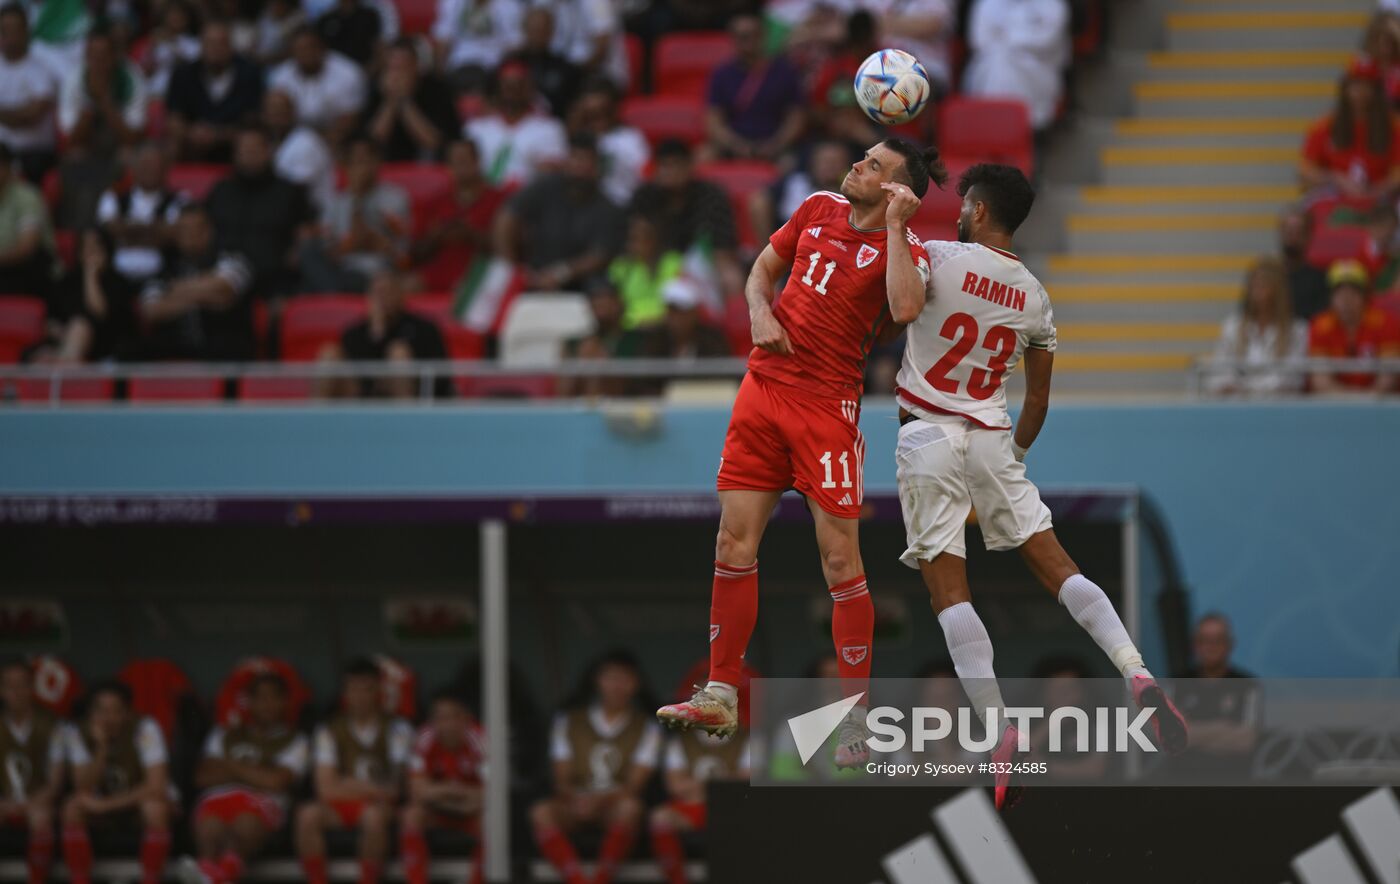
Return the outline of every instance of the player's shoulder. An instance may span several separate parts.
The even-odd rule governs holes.
[[[973,243],[967,243],[955,241],[937,240],[930,239],[921,243],[922,247],[928,255],[931,263],[935,269],[940,265],[956,258],[967,256],[980,250],[979,246]]]
[[[850,203],[845,197],[838,193],[829,191],[816,191],[807,197],[803,204],[802,209],[810,217],[828,214],[844,216],[850,209]]]

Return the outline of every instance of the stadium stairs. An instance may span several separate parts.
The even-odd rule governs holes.
[[[1239,298],[1245,266],[1253,257],[1276,249],[1276,219],[1281,206],[1297,198],[1297,165],[1305,128],[1330,108],[1341,71],[1358,44],[1375,0],[1125,0],[1117,5],[1105,53],[1078,76],[1068,124],[1052,140],[1043,165],[1041,196],[1021,246],[1051,293],[1063,348],[1056,362],[1056,391],[1143,396],[1180,395],[1188,390],[1190,363],[1211,349],[1220,324]]]

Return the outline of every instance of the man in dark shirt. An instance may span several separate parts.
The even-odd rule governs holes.
[[[801,75],[781,56],[769,58],[764,55],[764,25],[757,15],[740,15],[731,20],[730,31],[735,41],[736,57],[715,69],[710,79],[706,122],[709,140],[719,154],[739,158],[775,159],[795,143],[804,125]]]
[[[624,213],[601,192],[599,156],[595,139],[586,135],[573,136],[563,172],[539,177],[511,198],[498,214],[494,236],[497,254],[525,265],[528,288],[541,291],[586,289],[590,277],[601,272],[620,248],[624,225]]]
[[[1236,776],[1244,774],[1257,741],[1260,718],[1260,698],[1258,685],[1251,674],[1232,665],[1230,660],[1234,642],[1229,620],[1222,614],[1212,612],[1201,617],[1196,626],[1193,643],[1196,665],[1184,674],[1186,679],[1178,683],[1175,696],[1178,707],[1191,725],[1191,746],[1187,753],[1173,764],[1196,775],[1227,771]]]
[[[367,295],[368,315],[366,319],[346,329],[339,344],[328,345],[321,354],[322,361],[380,361],[408,363],[417,360],[447,359],[446,345],[435,322],[404,309],[405,298],[401,281],[393,273],[381,272],[372,279]],[[354,398],[417,398],[420,394],[420,378],[411,375],[393,377],[330,379],[323,388],[323,395]],[[441,377],[434,386],[434,396],[450,396],[450,380]]]
[[[234,173],[217,183],[209,194],[207,205],[221,249],[242,253],[253,267],[259,291],[266,295],[280,295],[296,290],[295,257],[298,245],[314,217],[305,189],[274,174],[272,166],[272,151],[268,134],[260,128],[246,126],[238,133],[234,145]]]
[[[317,19],[315,25],[327,48],[346,56],[365,68],[371,67],[380,38],[383,32],[383,24],[378,10],[358,0],[339,0]]]
[[[369,102],[362,117],[365,131],[380,146],[385,162],[415,162],[441,158],[443,146],[461,128],[451,91],[445,83],[434,75],[420,71],[417,49],[411,38],[401,38],[388,49],[383,70],[372,89]]]
[[[524,42],[520,49],[506,57],[506,61],[516,61],[526,66],[536,87],[549,104],[551,113],[557,117],[562,117],[571,105],[583,78],[582,70],[552,49],[555,29],[555,17],[553,11],[544,6],[535,6],[527,13],[524,20]]]
[[[167,131],[178,158],[184,161],[228,162],[232,152],[232,143],[237,127],[253,119],[259,111],[263,90],[263,74],[256,64],[234,53],[230,25],[217,19],[206,24],[201,32],[202,49],[200,59],[180,64],[172,73],[166,95]]]
[[[1292,205],[1285,208],[1279,219],[1279,233],[1281,250],[1287,273],[1289,290],[1295,318],[1308,320],[1329,306],[1330,295],[1324,271],[1309,264],[1306,260],[1306,252],[1312,232],[1312,218],[1303,205]]]

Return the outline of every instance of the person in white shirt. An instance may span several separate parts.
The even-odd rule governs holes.
[[[1020,99],[1028,106],[1032,127],[1040,131],[1053,122],[1063,91],[1063,74],[1072,60],[1071,13],[1067,0],[976,0],[969,17],[968,42],[971,55],[964,77],[963,92],[975,97]]]
[[[458,91],[481,92],[486,88],[490,72],[497,68],[506,55],[520,46],[524,40],[523,21],[526,8],[523,0],[438,0],[437,15],[431,32],[441,67]]]
[[[549,8],[555,17],[552,49],[572,63],[588,71],[603,75],[624,91],[628,87],[629,71],[622,26],[612,0],[531,0],[532,5]]]
[[[25,177],[37,185],[56,160],[55,112],[60,81],[50,67],[30,52],[30,37],[28,20],[23,8],[16,3],[8,3],[0,8],[0,143],[6,144],[14,153]]]
[[[595,137],[603,168],[602,189],[607,196],[619,205],[627,205],[642,180],[644,171],[651,158],[650,146],[640,130],[622,123],[619,116],[620,94],[610,80],[596,79],[588,85],[574,102],[569,114],[569,129],[571,133],[588,133]]]
[[[262,108],[262,120],[274,144],[274,171],[282,177],[305,187],[312,203],[319,213],[325,209],[335,188],[335,163],[325,140],[311,128],[298,124],[295,101],[287,92],[274,89],[265,93]]]
[[[1302,391],[1304,373],[1286,369],[1286,362],[1307,356],[1308,330],[1306,322],[1293,316],[1286,271],[1281,261],[1273,256],[1256,259],[1247,272],[1239,310],[1225,318],[1213,356],[1214,360],[1244,360],[1244,368],[1217,368],[1206,377],[1206,389],[1213,394],[1267,395]]]
[[[502,65],[497,74],[492,112],[468,120],[462,134],[477,145],[481,157],[483,174],[492,186],[515,187],[524,185],[541,173],[561,166],[568,151],[567,133],[560,121],[537,110],[537,96],[527,66],[513,61]]]
[[[1173,755],[1186,749],[1187,724],[1155,681],[1104,591],[1082,574],[1055,537],[1050,513],[1022,463],[1045,421],[1057,338],[1048,293],[1012,251],[1012,236],[1029,214],[1035,195],[1021,170],[1007,165],[973,165],[961,178],[957,191],[963,198],[956,242],[925,242],[930,264],[925,306],[908,328],[908,338],[896,390],[901,417],[896,454],[896,476],[909,545],[900,560],[921,572],[959,677],[976,713],[998,738],[992,760],[1010,765],[1029,750],[1029,735],[1008,724],[992,664],[993,654],[987,631],[971,603],[966,570],[965,523],[974,508],[988,550],[1018,550],[1036,578],[1086,630],[1125,678],[1138,705],[1156,709],[1151,720],[1158,747]],[[1026,397],[1014,430],[1007,409],[1003,381],[1024,355],[1026,363]],[[995,802],[999,809],[1017,800],[1011,773],[996,773]]]
[[[268,79],[268,89],[284,91],[292,97],[298,113],[298,122],[317,130],[333,147],[340,144],[354,128],[367,99],[367,83],[363,71],[350,59],[327,49],[322,38],[312,25],[303,25],[297,29],[292,38],[290,59],[273,69]]]
[[[150,140],[138,147],[129,164],[130,187],[107,189],[99,199],[96,220],[112,237],[115,247],[112,257],[114,269],[129,280],[143,283],[159,274],[163,266],[163,252],[170,243],[170,229],[179,215],[184,198],[167,186],[165,152],[159,143]]]

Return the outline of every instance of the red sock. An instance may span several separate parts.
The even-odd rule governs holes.
[[[140,861],[142,872],[142,884],[160,884],[170,847],[170,833],[164,830],[149,830],[144,833],[140,848]]]
[[[54,842],[52,830],[48,828],[36,829],[30,829],[27,856],[28,884],[45,884],[52,858]]]
[[[327,862],[325,856],[305,856],[301,861],[308,884],[328,884]]]
[[[564,877],[570,883],[581,880],[577,854],[568,839],[557,827],[541,827],[536,830],[535,837],[541,851],[546,858]]]
[[[874,607],[868,591],[866,579],[863,574],[830,588],[830,593],[834,602],[832,621],[832,633],[844,697],[859,692],[868,692],[871,663],[870,656],[874,625]]]
[[[668,884],[686,884],[683,847],[677,833],[669,824],[653,824],[651,831],[652,852],[661,868]]]
[[[64,860],[68,868],[70,884],[91,884],[91,871],[93,859],[91,842],[86,828],[82,826],[65,826],[62,835]]]
[[[709,679],[738,687],[742,679],[742,660],[757,619],[758,595],[757,561],[740,568],[716,561],[712,590],[712,600],[710,622],[710,655],[711,663]]]
[[[232,884],[242,876],[245,866],[243,858],[233,850],[228,850],[220,859],[216,867],[219,873],[216,879],[223,884]]]
[[[615,824],[607,829],[601,846],[597,870],[594,879],[594,884],[608,884],[618,864],[631,853],[635,836],[635,827],[630,825],[621,825]]]
[[[382,870],[382,860],[362,858],[360,861],[360,873],[359,884],[378,884]]]
[[[403,829],[400,835],[400,851],[404,874],[408,884],[428,884],[428,848],[423,831]]]

